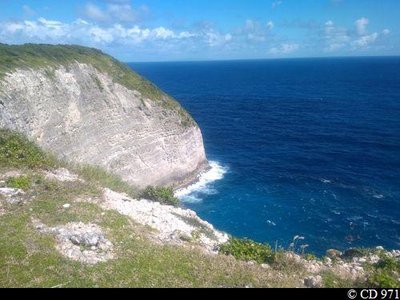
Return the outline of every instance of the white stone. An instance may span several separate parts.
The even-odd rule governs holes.
[[[229,238],[227,234],[218,231],[210,224],[201,219],[190,210],[180,208],[166,205],[146,200],[142,200],[138,201],[131,199],[126,195],[115,192],[109,189],[104,189],[103,201],[100,204],[103,209],[111,210],[115,210],[124,215],[128,216],[136,222],[140,224],[149,226],[157,230],[156,237],[163,242],[171,242],[177,244],[185,242],[182,236],[187,238],[193,237],[195,232],[199,233],[197,242],[208,252],[216,252],[217,246],[228,241]],[[206,231],[210,234],[205,235],[204,231]],[[127,197],[130,201],[126,201]]]
[[[68,204],[65,204],[64,203],[63,208],[67,209],[71,207],[71,205],[67,203]]]

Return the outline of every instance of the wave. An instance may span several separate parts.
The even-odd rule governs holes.
[[[201,202],[204,196],[217,194],[219,192],[212,186],[214,182],[218,181],[224,178],[225,174],[228,172],[228,168],[215,161],[209,161],[210,169],[202,173],[198,176],[198,180],[193,184],[187,187],[175,191],[175,196],[183,202],[192,203],[196,203]]]

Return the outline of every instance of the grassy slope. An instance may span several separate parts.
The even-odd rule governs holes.
[[[166,109],[172,110],[179,114],[185,126],[190,126],[196,124],[191,116],[182,108],[178,102],[158,88],[153,84],[136,73],[132,71],[129,67],[110,56],[96,49],[72,45],[54,45],[36,44],[12,45],[0,44],[0,80],[7,73],[17,69],[28,69],[47,68],[49,76],[52,76],[51,69],[62,65],[68,67],[68,65],[75,62],[86,63],[93,66],[101,72],[109,74],[118,83],[132,90],[137,90],[145,97],[159,103]]]
[[[284,274],[279,270],[264,270],[258,265],[250,266],[231,257],[223,255],[209,256],[198,250],[179,247],[157,245],[146,238],[149,228],[136,224],[126,217],[111,211],[104,211],[96,204],[73,202],[77,198],[100,198],[102,186],[107,186],[121,192],[126,191],[133,193],[120,179],[98,169],[88,171],[83,168],[74,167],[74,171],[84,178],[85,182],[65,183],[45,180],[40,174],[42,170],[49,170],[67,165],[42,152],[36,145],[25,139],[22,135],[0,129],[0,175],[11,170],[17,170],[25,174],[24,179],[15,178],[6,182],[20,185],[25,189],[27,199],[33,199],[22,205],[1,204],[6,212],[0,219],[0,287],[49,287],[61,285],[65,287],[240,287],[248,286],[259,287],[291,287],[301,285],[304,271],[300,266],[293,266],[292,271],[285,270]],[[108,262],[90,266],[66,259],[56,251],[54,237],[38,233],[31,225],[31,217],[37,218],[49,226],[60,225],[75,221],[92,222],[101,226],[115,246],[118,258]],[[70,203],[72,208],[65,210],[62,206],[66,203]]]
[[[0,176],[9,170],[19,170],[25,177],[5,178],[7,185],[25,189],[27,202],[21,205],[8,204],[0,200],[5,214],[0,215],[0,287],[170,287],[301,287],[307,274],[303,266],[285,259],[283,252],[272,254],[269,247],[264,248],[259,245],[250,248],[240,242],[224,248],[236,253],[239,258],[256,260],[261,257],[270,263],[271,268],[264,269],[258,264],[249,265],[230,256],[221,255],[209,256],[196,249],[190,249],[181,247],[156,245],[147,238],[149,228],[136,224],[128,218],[113,211],[104,211],[97,205],[92,203],[74,202],[78,198],[100,198],[102,187],[109,187],[115,190],[135,194],[133,190],[118,178],[101,170],[72,166],[73,170],[86,180],[83,182],[69,182],[47,181],[41,174],[41,170],[49,170],[67,165],[42,151],[22,136],[5,130],[0,130]],[[55,248],[55,238],[49,235],[40,234],[31,224],[31,217],[39,219],[47,225],[54,226],[79,221],[98,224],[105,230],[107,237],[115,246],[117,259],[91,266],[72,261],[60,255]],[[371,267],[369,282],[357,282],[341,279],[329,272],[322,274],[325,286],[334,287],[377,286],[393,287],[398,283],[393,275],[400,272],[400,267],[398,262],[387,260],[377,266]],[[62,207],[67,202],[72,206],[67,210]]]

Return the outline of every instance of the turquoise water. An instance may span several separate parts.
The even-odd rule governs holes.
[[[329,248],[343,249],[358,246],[384,246],[390,248],[400,248],[400,58],[348,58],[169,63],[130,63],[133,68],[179,100],[192,114],[202,129],[207,155],[213,167],[196,185],[178,193],[184,204],[217,227],[234,235],[288,247],[295,235],[303,236],[310,252],[322,255]]]

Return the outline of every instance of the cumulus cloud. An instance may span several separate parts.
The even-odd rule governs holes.
[[[278,55],[289,54],[294,52],[298,50],[300,47],[298,44],[294,43],[284,43],[280,45],[281,46],[271,48],[269,51],[270,53],[274,55]]]
[[[375,32],[369,33],[367,27],[370,22],[368,18],[363,17],[354,21],[355,30],[353,30],[338,26],[335,25],[333,21],[329,20],[324,24],[323,35],[325,42],[325,46],[324,50],[328,52],[336,51],[342,49],[352,50],[356,50],[370,47],[372,45],[384,36],[388,35],[390,33],[389,29],[384,29],[381,33]]]
[[[350,38],[348,32],[345,28],[336,26],[332,20],[328,20],[324,25],[324,32],[325,46],[324,50],[328,52],[330,52],[338,50],[346,46],[350,40]]]
[[[79,19],[70,23],[65,23],[54,20],[49,20],[44,18],[40,18],[35,21],[16,21],[0,22],[0,42],[15,43],[35,42],[54,43],[67,43],[80,44],[102,48],[102,46],[113,47],[124,47],[133,48],[142,47],[161,49],[163,47],[173,48],[174,47],[182,47],[189,42],[198,46],[213,47],[223,46],[231,42],[235,38],[229,33],[222,33],[212,28],[200,31],[175,31],[169,28],[161,26],[152,28],[142,27],[138,25],[128,26],[121,24],[115,24],[108,26],[100,25],[83,19]]]
[[[376,32],[371,34],[362,36],[359,38],[353,41],[352,44],[355,48],[363,48],[368,46],[376,41],[379,35]]]
[[[355,21],[355,24],[358,35],[365,35],[367,31],[367,29],[366,28],[369,23],[369,19],[368,19],[364,17]]]
[[[240,28],[237,35],[243,38],[244,37],[247,41],[252,42],[264,42],[266,41],[268,36],[274,27],[274,23],[271,21],[269,21],[265,23],[261,23],[261,22],[248,19],[242,28]]]

